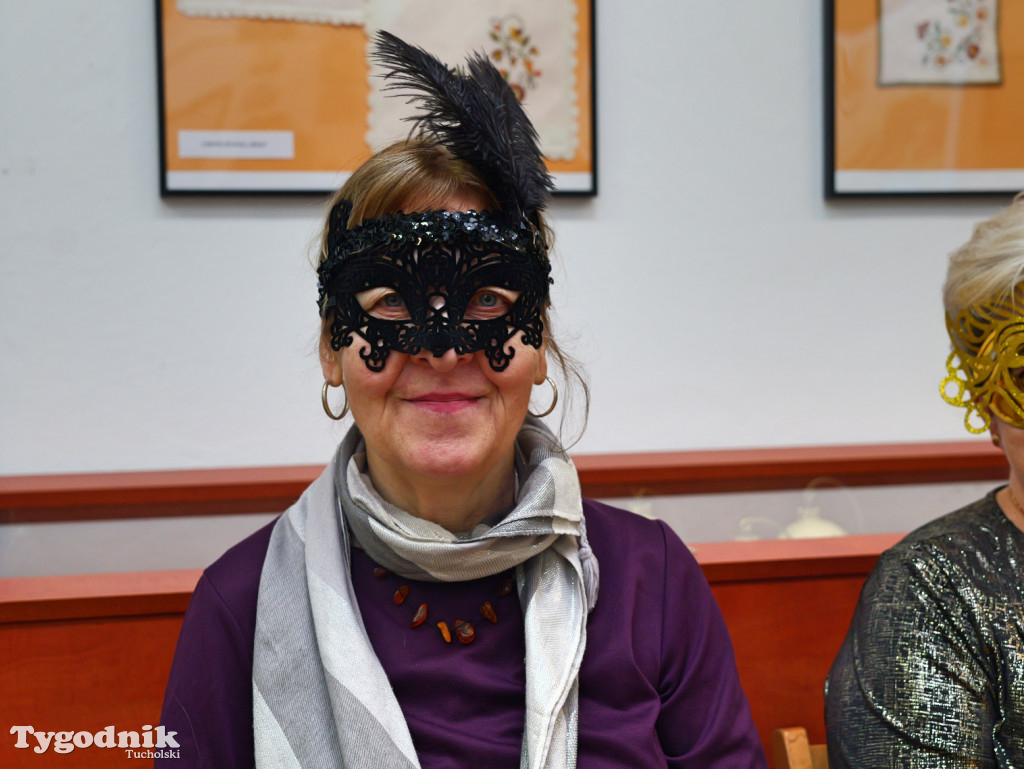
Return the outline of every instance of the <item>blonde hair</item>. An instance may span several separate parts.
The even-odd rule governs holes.
[[[970,240],[950,255],[946,279],[943,289],[944,308],[948,317],[955,318],[966,309],[982,301],[1000,303],[1009,300],[1016,304],[1015,289],[1024,278],[1024,191],[1016,196],[1012,204],[994,216],[976,225]],[[1024,308],[1017,307],[1018,312],[1024,312]]]
[[[392,144],[374,155],[360,166],[331,198],[330,208],[343,198],[352,202],[352,211],[348,224],[349,230],[365,220],[405,210],[412,203],[425,211],[438,208],[454,195],[472,193],[479,197],[493,209],[498,208],[494,196],[476,170],[464,162],[454,157],[444,145],[418,138]]]
[[[453,155],[447,147],[429,138],[417,137],[395,143],[379,151],[357,168],[341,188],[330,198],[328,212],[341,200],[351,201],[352,209],[347,225],[350,230],[366,220],[401,211],[412,213],[407,208],[423,211],[442,208],[454,195],[472,195],[479,197],[492,211],[501,209],[494,195],[477,169]],[[541,312],[545,346],[561,372],[567,404],[572,401],[575,389],[582,395],[582,419],[578,432],[581,436],[589,413],[590,394],[583,368],[576,360],[562,350],[552,334],[548,301]],[[547,253],[553,245],[553,234],[541,213],[537,212],[536,225]],[[329,224],[326,220],[319,238],[318,266],[326,257]],[[321,329],[322,339],[329,339],[330,316],[323,318]],[[563,408],[562,425],[571,409]]]

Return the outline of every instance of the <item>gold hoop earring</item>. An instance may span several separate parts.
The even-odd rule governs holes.
[[[996,447],[1001,447],[1001,439],[999,435],[994,432],[990,434],[992,444]]]
[[[546,377],[546,381],[551,385],[553,392],[553,399],[548,409],[541,413],[533,413],[532,411],[528,411],[528,413],[536,418],[542,418],[552,413],[558,401],[559,395],[557,387],[554,382],[550,377]]]
[[[322,405],[325,412],[331,419],[337,421],[343,419],[349,411],[347,396],[347,392],[342,383],[341,388],[345,394],[345,401],[343,409],[339,415],[335,415],[331,410],[327,400],[329,384],[325,379],[322,389]]]

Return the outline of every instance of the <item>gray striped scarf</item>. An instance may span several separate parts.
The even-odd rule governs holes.
[[[375,491],[367,475],[361,435],[354,426],[323,473],[275,525],[261,575],[253,663],[253,708],[256,768],[419,769],[419,763],[403,713],[368,639],[350,579],[349,530],[374,560],[404,578],[438,581],[466,581],[515,568],[525,627],[526,657],[526,710],[521,769],[573,769],[576,764],[578,674],[585,647],[587,615],[597,599],[598,567],[587,543],[578,478],[571,462],[542,422],[528,417],[517,438],[516,451],[522,479],[514,509],[493,527],[481,523],[468,535],[457,535],[387,504]]]

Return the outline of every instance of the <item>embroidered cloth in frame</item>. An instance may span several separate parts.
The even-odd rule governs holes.
[[[494,0],[484,3],[474,0],[371,0],[367,7],[367,32],[370,39],[379,28],[390,32],[412,44],[422,47],[450,65],[462,63],[470,51],[484,51],[505,75],[519,96],[540,137],[541,150],[549,159],[566,160],[574,158],[578,148],[577,122],[578,112],[575,83],[577,17],[574,0]],[[407,135],[410,127],[402,118],[413,113],[403,99],[390,97],[378,87],[380,70],[373,66],[371,70],[370,112],[367,142],[375,150]]]

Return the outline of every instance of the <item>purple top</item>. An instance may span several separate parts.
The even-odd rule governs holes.
[[[579,679],[578,769],[661,767],[766,767],[765,758],[738,679],[729,635],[698,564],[669,526],[590,500],[584,500],[588,537],[601,569],[599,598],[587,625],[587,644]],[[516,592],[499,598],[501,584],[512,572],[455,584],[403,580],[391,574],[375,577],[373,561],[361,550],[352,551],[352,579],[367,632],[403,710],[423,769],[454,769],[467,766],[519,769],[525,702],[525,651],[522,615]],[[253,767],[252,660],[259,579],[273,523],[236,545],[203,573],[186,614],[166,692],[161,723],[176,734],[182,758],[155,762],[171,769]],[[476,630],[476,640],[464,646],[453,636],[455,619],[470,621]],[[422,602],[428,605],[428,619],[415,629],[408,625]],[[483,601],[491,601],[499,622],[492,624],[479,614]],[[411,590],[401,607],[393,601],[394,590],[405,583]],[[436,624],[444,620],[452,630],[453,641],[445,644]]]

